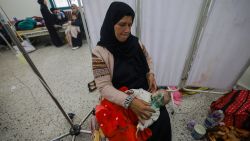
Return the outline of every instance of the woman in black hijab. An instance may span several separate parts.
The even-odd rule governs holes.
[[[130,109],[135,113],[139,120],[149,119],[154,111],[149,104],[141,100],[127,96],[125,100],[122,105],[117,97],[122,97],[122,93],[118,95],[118,91],[112,90],[115,88],[116,90],[121,88],[121,87],[125,86],[129,89],[137,89],[142,88],[151,92],[155,92],[157,88],[153,73],[150,70],[147,59],[148,55],[143,46],[139,43],[138,38],[131,34],[131,26],[132,26],[135,14],[132,8],[128,5],[122,2],[113,2],[110,6],[106,14],[102,27],[101,26],[100,40],[97,44],[97,47],[93,51],[93,70],[96,82],[103,97],[114,103]],[[171,141],[171,128],[169,116],[165,106],[160,108],[160,116],[154,124],[149,127],[153,134],[148,140],[151,141]],[[113,59],[113,63],[111,58],[106,54],[111,54]],[[111,84],[107,82],[110,77]],[[110,93],[114,93],[113,95]]]
[[[45,22],[45,25],[48,30],[52,43],[57,47],[59,47],[63,45],[63,43],[58,34],[54,26],[56,24],[57,18],[56,16],[51,13],[50,12],[47,6],[47,1],[45,0],[38,0],[38,2],[40,5],[40,10]]]
[[[147,79],[145,77],[149,69],[146,59],[143,53],[137,38],[130,33],[130,29],[134,18],[134,14],[133,9],[124,3],[119,2],[115,2],[111,4],[111,5],[107,13],[102,26],[101,31],[101,39],[97,44],[107,49],[113,54],[114,58],[114,63],[113,78],[112,82],[116,88],[120,88],[122,86],[127,86],[129,89],[134,88],[134,89],[138,88],[142,88],[146,90],[148,89]],[[118,23],[124,16],[126,19],[120,23]],[[121,32],[123,33],[116,33]]]

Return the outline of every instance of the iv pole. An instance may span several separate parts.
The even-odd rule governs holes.
[[[94,109],[89,112],[82,120],[79,124],[74,124],[73,122],[54,95],[52,91],[48,85],[45,80],[36,67],[26,51],[25,50],[21,44],[15,33],[11,28],[8,22],[9,21],[6,21],[2,13],[1,12],[3,11],[0,11],[0,21],[2,25],[6,30],[6,31],[12,40],[17,46],[19,50],[22,54],[25,59],[33,71],[35,73],[45,89],[56,105],[67,121],[70,125],[71,127],[68,133],[66,133],[60,136],[53,139],[51,140],[53,141],[57,141],[69,135],[73,136],[72,137],[72,141],[74,141],[77,135],[81,134],[79,133],[84,133],[91,134],[91,131],[83,130],[81,128],[82,125],[93,112],[94,114]]]

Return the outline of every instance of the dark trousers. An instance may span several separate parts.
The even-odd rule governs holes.
[[[59,47],[63,45],[63,43],[58,34],[57,31],[53,25],[46,25],[47,28],[52,42],[56,47]]]
[[[75,47],[77,46],[80,47],[82,46],[82,35],[83,34],[79,33],[77,34],[77,38],[72,37],[72,46]]]
[[[150,126],[148,127],[150,128],[152,132],[152,136],[147,140],[150,141],[171,141],[172,136],[171,133],[171,125],[169,115],[165,107],[165,106],[160,108],[160,115],[157,121],[155,122]]]

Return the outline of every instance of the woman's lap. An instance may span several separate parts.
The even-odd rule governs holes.
[[[152,124],[149,128],[150,128],[153,134],[153,136],[152,136],[147,140],[150,141],[171,141],[171,125],[169,115],[167,110],[165,107],[165,106],[160,108],[160,115],[157,121]]]

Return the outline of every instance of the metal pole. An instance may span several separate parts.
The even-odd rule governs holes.
[[[3,12],[5,16],[8,20],[10,22],[11,21],[2,7],[0,6],[1,11]],[[1,14],[1,16],[2,16],[2,15]]]
[[[51,140],[52,141],[58,141],[58,140],[63,138],[71,134],[69,133],[65,133],[67,134],[64,134]]]
[[[82,19],[82,21],[84,28],[86,39],[91,53],[91,48],[92,46],[90,38],[88,29],[86,21],[85,14],[84,15],[85,11],[83,5],[81,5],[83,4],[83,0],[82,1],[82,3],[81,2],[80,0],[78,0],[79,8]]]
[[[196,53],[198,49],[198,46],[200,42],[201,38],[203,34],[205,25],[207,21],[209,14],[210,16],[211,8],[212,8],[214,4],[214,0],[204,0],[201,8],[201,12],[197,23],[197,26],[193,40],[191,48],[189,51],[188,56],[186,59],[186,61],[183,72],[182,73],[181,80],[179,84],[179,87],[184,89],[185,91],[196,92],[207,93],[220,94],[224,94],[228,92],[229,91],[220,92],[210,91],[206,91],[189,89],[185,87],[187,79],[188,79],[189,72],[192,66],[193,61],[195,57]]]
[[[210,90],[212,91],[207,90],[209,91],[201,90],[195,90],[183,87],[185,88],[182,89],[189,92],[193,92],[204,93],[217,94],[222,94],[223,95],[230,92],[231,91],[227,91],[219,92],[214,91]]]
[[[8,47],[9,45],[9,47],[15,55],[16,53],[16,52],[11,45],[7,40],[2,34],[1,32],[0,35],[3,40],[4,40],[7,45]]]
[[[87,130],[80,130],[81,133],[92,134],[92,132]]]
[[[136,11],[135,9],[136,13],[136,35],[141,41],[141,0],[136,0]]]
[[[83,119],[79,124],[80,126],[86,121],[89,116],[93,113],[94,109],[90,111]]]
[[[244,88],[249,89],[245,86],[243,86],[237,83],[244,74],[250,65],[250,59],[249,59],[243,68],[245,68],[241,70],[241,71],[236,78],[237,78],[234,82],[233,84],[236,84]]]
[[[195,33],[190,50],[189,49],[188,57],[186,59],[184,68],[182,73],[181,80],[179,84],[180,89],[181,88],[185,86],[189,73],[190,70],[197,51],[199,42],[201,38],[205,22],[207,19],[208,18],[207,15],[209,12],[211,6],[212,0],[204,0],[201,8],[201,12],[198,20]]]
[[[25,50],[22,46],[20,42],[16,36],[15,34],[7,23],[3,24],[3,26],[6,30],[9,35],[14,43],[16,44],[19,50],[22,54],[30,66],[31,68],[37,76],[44,87],[54,102],[68,122],[71,126],[73,129],[73,124],[71,120],[66,113],[58,101],[53,94],[52,90],[50,88],[40,73],[37,68],[34,64],[33,62]]]

